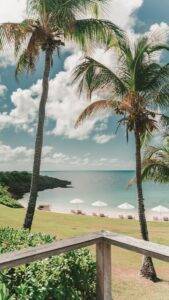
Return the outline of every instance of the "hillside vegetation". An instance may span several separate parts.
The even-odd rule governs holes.
[[[27,194],[30,190],[31,180],[31,173],[25,172],[26,171],[22,172],[15,171],[11,172],[0,172],[0,185],[3,186],[7,187],[9,192],[12,196],[13,198],[17,199],[21,199],[26,192]],[[41,191],[48,189],[58,188],[59,187],[64,188],[68,187],[71,183],[71,182],[47,176],[40,176],[39,181],[38,190]]]

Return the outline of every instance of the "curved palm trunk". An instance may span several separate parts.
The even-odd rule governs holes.
[[[137,188],[138,206],[138,210],[139,220],[142,238],[146,241],[149,241],[149,238],[147,224],[145,213],[144,201],[142,185],[142,180],[141,171],[142,167],[141,158],[141,145],[139,129],[139,125],[137,123],[136,125],[135,133],[136,153],[136,176]],[[158,280],[151,256],[150,257],[144,257],[140,273],[143,277],[147,278],[155,282],[158,281]]]
[[[36,137],[35,148],[34,158],[33,171],[31,185],[30,196],[27,210],[25,218],[23,228],[31,230],[34,215],[35,211],[37,198],[38,194],[38,184],[40,172],[41,161],[43,142],[43,135],[45,116],[45,109],[48,96],[49,86],[49,77],[51,65],[52,55],[52,51],[49,49],[46,50],[45,61],[45,65],[43,78],[42,89],[42,94],[40,103],[39,107],[38,124]]]

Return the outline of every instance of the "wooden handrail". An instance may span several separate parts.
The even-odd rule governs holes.
[[[164,261],[169,262],[169,247],[145,241],[131,237],[114,233],[103,231],[99,232],[88,234],[83,236],[66,239],[54,242],[50,244],[44,245],[39,246],[9,253],[0,255],[0,270],[3,270],[5,268],[10,268],[15,267],[20,265],[62,254],[69,251],[78,249],[86,247],[92,245],[96,245],[97,275],[97,300],[112,300],[111,287],[111,245],[117,246],[124,249],[132,251]]]

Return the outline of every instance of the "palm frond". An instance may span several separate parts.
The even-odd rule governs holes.
[[[28,72],[26,73],[33,72],[35,68],[35,61],[36,61],[35,57],[30,57],[29,52],[28,54],[27,50],[24,50],[24,51],[20,56],[18,61],[16,65],[15,74],[16,79],[18,79],[18,75],[21,73]]]
[[[91,91],[89,92],[91,93],[94,91],[99,89],[111,87],[112,90],[119,95],[123,95],[127,90],[125,84],[114,72],[104,65],[90,57],[86,57],[84,61],[76,67],[76,68],[73,75],[73,83],[77,83],[77,81],[79,81],[79,85],[78,85],[80,94],[83,90]]]
[[[158,147],[154,146],[150,146],[145,150],[143,163],[142,166],[143,170],[142,174],[142,178],[145,180],[153,180],[156,182],[165,183],[169,183],[169,148],[168,137],[166,137],[162,145]]]
[[[149,47],[147,51],[148,54],[152,54],[151,53],[165,50],[169,51],[169,44],[156,44],[158,45],[150,46]]]
[[[162,107],[162,108],[169,104],[169,64],[167,64],[163,66],[157,65],[156,67],[152,68],[150,68],[148,74],[148,78],[145,76],[147,83],[145,83],[144,92],[145,90],[145,95],[149,101],[153,103],[155,106]]]
[[[153,180],[154,182],[165,183],[169,183],[169,164],[165,164],[164,162],[156,160],[157,159],[151,159],[144,161],[143,166],[142,179],[145,180]]]
[[[169,116],[168,116],[164,114],[162,114],[160,119],[162,126],[167,127],[169,126]]]
[[[27,19],[20,23],[4,23],[0,25],[0,39],[1,47],[7,46],[5,45],[11,46],[11,44],[14,44],[15,52],[16,56],[17,55],[20,49],[26,41],[27,39],[33,31],[34,29],[35,24],[34,20],[30,19]]]
[[[151,45],[147,36],[143,36],[145,37],[140,38],[135,49],[135,53],[133,63],[134,74],[133,79],[134,79],[137,90],[141,90],[142,86],[142,81],[144,84],[148,80],[146,87],[150,86],[150,80],[152,81],[151,84],[152,84],[154,78],[157,78],[156,74],[160,75],[160,67],[157,63],[153,64],[151,59],[150,54],[153,54],[158,51],[163,50],[169,50],[169,45],[165,44],[161,44]],[[166,71],[164,67],[162,67],[161,74],[162,76],[162,72]],[[146,77],[144,81],[144,79],[145,75]]]
[[[113,47],[117,47],[119,43],[119,39],[120,40],[124,38],[124,33],[118,26],[114,24],[109,21],[100,19],[95,19],[89,18],[91,19],[84,19],[78,20],[74,23],[72,27],[69,28],[69,32],[66,28],[65,36],[73,40],[80,45],[81,48],[86,50],[87,49],[91,49],[97,43],[98,43],[107,47],[110,47],[110,43],[111,45],[112,43]]]
[[[94,115],[95,114],[101,112],[107,112],[105,111],[111,112],[118,107],[118,101],[106,100],[98,100],[100,101],[96,101],[89,105],[81,114],[76,122],[75,126],[76,128],[84,122],[84,120],[88,119]]]

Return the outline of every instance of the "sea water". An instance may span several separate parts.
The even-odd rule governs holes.
[[[118,205],[127,202],[133,205],[137,210],[136,189],[135,185],[127,189],[127,187],[130,180],[135,177],[135,171],[58,171],[56,172],[42,172],[42,175],[46,175],[66,180],[71,181],[72,185],[68,188],[58,188],[51,190],[46,190],[39,193],[37,205],[44,204],[49,204],[52,210],[60,212],[70,212],[70,210],[80,208],[80,209],[89,213],[97,212],[97,208],[92,206],[92,203],[96,201],[101,201],[106,203],[108,206],[101,209],[106,213],[116,211]],[[143,184],[146,209],[150,209],[158,205],[164,205],[169,207],[169,184],[156,184],[151,182],[147,182]],[[77,197],[85,202],[79,207],[70,203],[69,202]],[[23,200],[26,205],[29,196],[28,195],[25,195]]]

